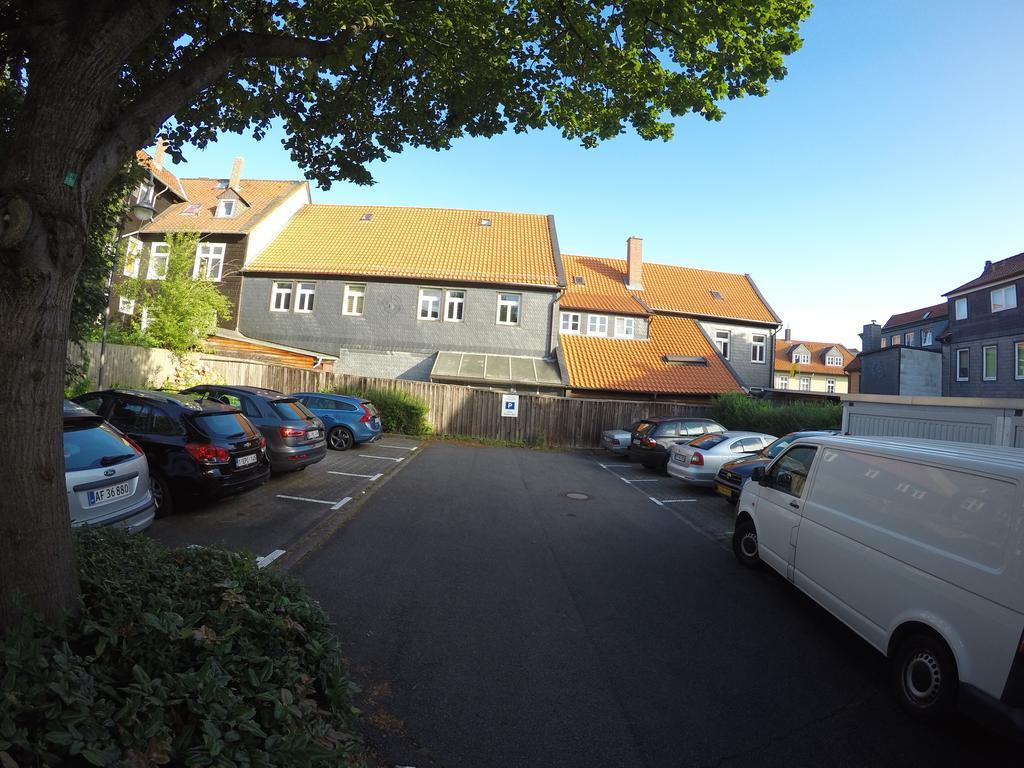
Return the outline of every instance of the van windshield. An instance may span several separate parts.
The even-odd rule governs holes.
[[[787,436],[778,439],[767,447],[765,450],[765,455],[769,458],[773,458],[782,452],[794,439],[793,437]]]

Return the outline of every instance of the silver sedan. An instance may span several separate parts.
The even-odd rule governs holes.
[[[761,433],[740,431],[727,431],[723,433],[703,435],[685,443],[679,443],[671,447],[667,470],[669,475],[696,485],[713,485],[717,472],[725,462],[755,454],[763,448],[776,440],[774,436]]]

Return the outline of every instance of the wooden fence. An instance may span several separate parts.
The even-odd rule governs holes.
[[[264,387],[284,392],[311,391],[363,391],[370,389],[407,392],[428,404],[428,420],[435,434],[493,440],[513,441],[557,447],[595,447],[599,445],[601,432],[606,429],[627,426],[642,418],[665,416],[706,416],[708,405],[656,401],[614,400],[520,394],[517,418],[502,416],[502,392],[447,384],[365,377],[295,368],[203,355],[200,359],[216,378],[233,384]],[[108,385],[142,387],[163,380],[154,378],[165,370],[168,353],[164,350],[108,345],[104,378]],[[99,354],[99,344],[89,344],[91,381],[95,381],[96,364]]]

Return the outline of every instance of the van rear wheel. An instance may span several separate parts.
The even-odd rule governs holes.
[[[732,542],[733,551],[736,558],[742,565],[751,568],[761,568],[762,562],[759,557],[756,528],[752,520],[745,516],[736,521]]]
[[[912,635],[901,642],[891,661],[891,675],[897,697],[902,707],[915,718],[930,722],[941,722],[949,719],[954,712],[957,694],[958,675],[954,658],[945,643],[935,635],[927,632],[920,632]]]

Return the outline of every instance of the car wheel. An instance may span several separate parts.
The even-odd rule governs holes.
[[[758,553],[758,546],[756,529],[752,520],[745,516],[736,522],[732,540],[732,546],[735,557],[742,565],[751,568],[759,568],[763,565]]]
[[[352,447],[354,443],[354,437],[352,433],[348,428],[341,426],[336,426],[329,431],[328,436],[328,442],[331,448],[335,450],[343,451]]]
[[[955,708],[958,683],[958,676],[954,658],[945,643],[937,636],[929,632],[920,632],[912,635],[901,642],[891,661],[891,675],[897,697],[902,707],[915,718],[929,722],[941,722],[950,718]]]
[[[174,506],[169,486],[165,480],[158,474],[150,472],[150,486],[155,508],[155,517],[160,518],[172,514]]]

